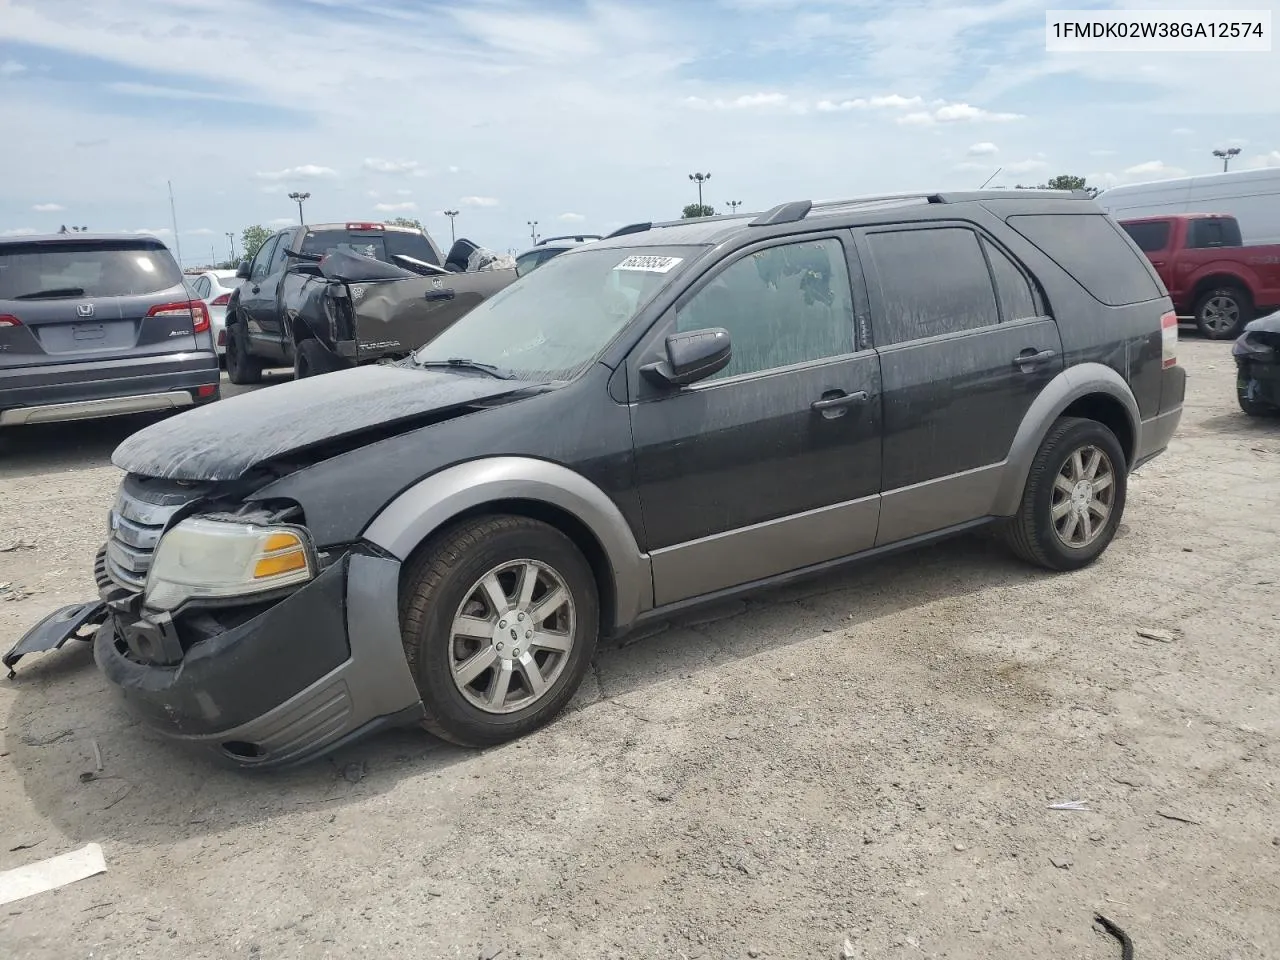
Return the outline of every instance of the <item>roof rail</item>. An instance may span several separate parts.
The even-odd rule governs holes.
[[[573,235],[565,235],[539,239],[535,245],[543,245],[552,242],[564,240],[575,240],[579,242],[585,242],[589,240],[599,240],[604,238],[600,235],[586,234],[575,234]]]
[[[834,213],[843,211],[913,204],[941,204],[983,200],[1068,198],[1081,199],[1093,199],[1088,190],[1000,189],[992,190],[937,192],[921,192],[862,196],[847,199],[814,202],[808,201],[795,201],[779,204],[751,221],[750,226],[765,226],[795,222],[806,219],[811,214]]]
[[[652,228],[653,222],[640,222],[624,226],[601,239],[608,239],[637,233],[646,232]]]

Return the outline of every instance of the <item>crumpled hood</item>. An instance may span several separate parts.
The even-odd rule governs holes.
[[[1253,332],[1261,332],[1280,333],[1280,311],[1277,311],[1258,318],[1248,323],[1244,328],[1244,333]]]
[[[447,416],[449,411],[476,402],[528,389],[533,383],[387,365],[371,365],[275,385],[188,411],[148,427],[127,438],[114,451],[112,461],[120,469],[140,475],[185,480],[234,480],[262,463],[316,446],[401,422],[408,429],[433,414]]]

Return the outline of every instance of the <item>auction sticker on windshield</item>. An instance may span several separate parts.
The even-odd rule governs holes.
[[[681,262],[683,258],[667,256],[637,255],[628,257],[618,264],[614,269],[619,270],[658,273],[663,274],[668,272]]]

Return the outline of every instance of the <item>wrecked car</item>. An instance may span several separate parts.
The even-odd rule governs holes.
[[[453,743],[482,748],[525,735],[558,715],[590,668],[598,640],[712,601],[992,524],[1021,559],[1054,571],[1082,569],[1107,550],[1123,515],[1129,473],[1165,450],[1181,416],[1186,374],[1177,363],[1177,321],[1160,280],[1131,240],[1089,200],[1051,191],[1016,190],[779,206],[765,213],[630,226],[560,255],[477,306],[403,362],[354,368],[232,398],[143,429],[116,448],[112,462],[125,472],[94,569],[100,600],[59,611],[18,643],[25,655],[89,633],[100,670],[156,730],[247,768],[303,761],[383,727],[416,723]]]
[[[400,359],[432,339],[469,310],[517,278],[514,260],[460,238],[444,257],[424,230],[381,223],[353,223],[289,227],[273,236],[236,273],[244,282],[231,296],[226,309],[226,362],[229,379],[238,385],[260,382],[264,366],[292,365],[297,379],[369,363]]]
[[[1232,352],[1237,368],[1237,395],[1241,409],[1250,416],[1280,416],[1280,311],[1249,322],[1233,345]]]

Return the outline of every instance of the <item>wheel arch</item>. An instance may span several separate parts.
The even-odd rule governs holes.
[[[1062,416],[1076,416],[1101,422],[1115,433],[1125,454],[1127,470],[1135,461],[1141,440],[1141,418],[1135,397],[1123,377],[1112,368],[1096,363],[1085,363],[1065,369],[1043,389],[1024,417],[1012,444],[992,510],[993,516],[1011,516],[1017,511],[1035,454],[1054,423]]]
[[[1253,291],[1249,279],[1241,274],[1229,272],[1213,271],[1197,279],[1193,285],[1191,298],[1191,306],[1193,310],[1197,307],[1201,298],[1212,289],[1223,287],[1231,287],[1240,289],[1249,299],[1251,305],[1254,301]]]
[[[406,563],[437,531],[460,520],[488,515],[516,514],[545,522],[564,533],[583,553],[594,573],[600,595],[602,627],[609,633],[627,627],[643,611],[652,607],[652,579],[648,556],[639,549],[631,529],[613,501],[590,480],[562,465],[527,457],[490,457],[455,465],[417,482],[388,503],[365,528],[364,538]]]

